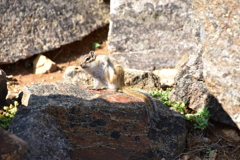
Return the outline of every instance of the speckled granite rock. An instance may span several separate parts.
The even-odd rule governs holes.
[[[58,0],[50,1],[28,0],[18,0],[14,1],[2,1],[0,7],[0,17],[1,21],[0,24],[1,29],[0,36],[0,64],[7,63],[12,63],[22,59],[26,58],[35,54],[54,49],[66,44],[79,40],[80,40],[94,30],[109,23],[109,4],[104,1],[94,0],[72,0],[68,1]]]
[[[205,81],[203,77],[203,69],[202,54],[198,54],[194,55],[190,55],[187,61],[181,66],[177,75],[175,78],[175,86],[171,92],[171,93],[169,97],[172,101],[181,101],[185,103],[190,108],[196,111],[198,111],[203,108],[207,106],[210,112],[210,118],[213,120],[221,122],[236,127],[236,125],[227,113],[224,111],[222,106],[214,96],[209,93],[209,91],[206,86]]]
[[[91,75],[86,73],[85,70],[84,72],[80,66],[70,66],[68,67],[67,67],[63,75],[63,81],[66,82],[76,83],[80,83],[84,85],[93,85],[93,79]]]
[[[192,1],[188,0],[174,0],[170,1],[160,0],[134,0],[130,1],[120,0],[112,0],[110,12],[111,17],[110,21],[109,38],[109,49],[118,60],[122,64],[126,67],[134,69],[150,70],[154,67],[156,69],[169,68],[173,68],[182,55],[186,53],[194,53],[197,49],[196,43],[199,33],[199,25],[191,19],[192,13]],[[117,53],[127,53],[125,54],[115,54]]]
[[[156,101],[159,118],[156,124],[153,128],[149,128],[148,121],[145,109],[145,104],[140,100],[122,93],[117,93],[105,90],[97,91],[89,90],[84,86],[80,86],[76,84],[66,83],[39,83],[24,87],[23,104],[33,111],[40,111],[50,115],[54,119],[56,123],[60,125],[64,133],[74,150],[72,159],[91,159],[100,160],[105,158],[118,160],[127,159],[149,159],[164,158],[167,160],[171,160],[180,153],[182,152],[185,146],[186,131],[184,118],[180,114],[173,111],[158,101]]]
[[[240,65],[240,30],[239,26],[240,20],[240,10],[239,6],[240,4],[238,0],[226,1],[215,0],[211,1],[199,1],[195,0],[196,2],[194,6],[196,13],[195,17],[199,19],[203,24],[204,28],[204,32],[201,36],[203,40],[201,46],[202,44],[203,56],[203,74],[206,85],[210,93],[218,99],[224,109],[240,129]]]

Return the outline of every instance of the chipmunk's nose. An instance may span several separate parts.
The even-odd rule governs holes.
[[[84,64],[80,64],[81,69],[82,68],[86,68],[86,67]]]

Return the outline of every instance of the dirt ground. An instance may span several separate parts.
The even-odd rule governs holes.
[[[98,54],[108,54],[107,43],[108,25],[95,31],[88,36],[79,41],[63,46],[61,48],[50,51],[43,54],[58,64],[59,70],[53,73],[35,75],[33,72],[33,68],[32,61],[36,56],[14,63],[15,64],[0,65],[0,68],[4,70],[8,76],[8,88],[9,92],[13,93],[17,93],[22,90],[23,87],[27,85],[39,82],[60,82],[63,80],[62,76],[65,70],[69,66],[77,66],[79,56],[92,50],[94,50],[92,47],[93,43],[103,43],[100,48],[99,48],[94,51]],[[184,153],[176,159],[187,160],[200,160],[204,159],[219,160],[240,160],[240,134],[239,130],[233,127],[221,124],[214,122],[210,122],[209,128],[204,131],[189,131],[187,142],[187,147]]]
[[[77,41],[70,44],[65,45],[58,49],[43,53],[46,56],[56,63],[59,67],[58,71],[52,73],[44,74],[33,74],[33,65],[32,63],[36,55],[27,59],[18,61],[18,62],[12,64],[0,65],[0,68],[4,70],[8,77],[8,90],[15,93],[21,91],[24,86],[39,82],[60,82],[64,79],[62,77],[65,70],[68,66],[75,66],[79,65],[78,62],[78,58],[83,54],[87,53],[92,50],[94,50],[92,46],[95,43],[102,43],[100,48],[96,49],[95,52],[97,54],[108,54],[107,43],[108,25],[95,31],[80,41]]]

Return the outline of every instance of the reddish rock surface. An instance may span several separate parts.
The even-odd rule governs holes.
[[[185,122],[181,115],[171,110],[166,106],[157,101],[157,113],[159,116],[155,125],[153,128],[149,128],[147,114],[146,116],[145,105],[141,100],[122,93],[117,93],[106,90],[95,91],[89,90],[84,86],[78,84],[62,83],[39,83],[24,87],[23,105],[31,106],[31,110],[36,110],[43,111],[52,116],[56,123],[60,125],[67,139],[71,144],[74,150],[72,159],[93,159],[97,160],[104,159],[114,159],[118,160],[123,159],[152,159],[159,158],[172,159],[183,151],[185,144],[186,133]]]

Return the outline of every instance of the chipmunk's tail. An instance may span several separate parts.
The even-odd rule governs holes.
[[[153,122],[156,122],[156,118],[155,120],[157,114],[156,109],[156,105],[149,95],[141,91],[137,90],[133,90],[127,87],[123,87],[122,89],[123,93],[127,94],[140,99],[144,101],[146,103],[147,107],[146,106],[146,111],[148,118],[149,124],[151,127],[154,126],[155,123]]]

